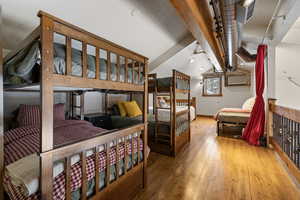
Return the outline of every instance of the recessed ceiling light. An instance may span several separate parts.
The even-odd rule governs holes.
[[[194,63],[195,61],[195,59],[194,58],[190,58],[189,61],[190,63]]]

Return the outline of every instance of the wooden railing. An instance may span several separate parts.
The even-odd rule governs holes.
[[[66,199],[71,199],[71,166],[70,161],[72,156],[79,154],[81,158],[80,160],[82,172],[81,182],[82,180],[81,193],[81,199],[87,199],[87,177],[86,168],[87,170],[86,161],[86,152],[89,150],[93,150],[94,155],[99,155],[100,146],[106,147],[104,149],[106,157],[106,170],[105,187],[100,190],[99,183],[99,156],[95,156],[95,189],[95,195],[93,195],[93,199],[97,199],[105,196],[106,191],[110,184],[116,184],[121,179],[126,176],[127,173],[131,174],[135,172],[133,169],[138,170],[142,170],[144,166],[144,163],[140,156],[140,138],[143,142],[143,157],[145,160],[146,150],[144,132],[144,124],[140,124],[129,128],[93,138],[49,151],[40,154],[43,163],[47,162],[51,168],[53,162],[64,160],[65,166],[66,194]],[[110,155],[111,148],[114,148],[116,159],[116,177],[111,183],[110,178]],[[125,150],[124,155],[124,162],[125,164],[124,171],[119,177],[120,161],[119,147],[123,145]],[[127,144],[131,142],[131,156],[132,162],[131,169],[127,170],[129,153],[127,151]],[[137,140],[137,161],[135,165],[133,165],[134,157],[134,140]],[[135,181],[142,187],[143,181],[143,177],[140,177],[140,179]],[[52,193],[50,186],[46,194]],[[47,196],[42,196],[43,200]],[[114,146],[110,146],[113,142]],[[52,185],[52,178],[50,180]]]
[[[145,70],[147,58],[97,36],[71,24],[55,17],[47,13],[40,11],[39,15],[41,19],[41,27],[36,30],[41,30],[40,35],[42,50],[43,64],[48,67],[43,67],[43,74],[42,78],[47,78],[53,80],[53,86],[59,86],[83,88],[90,88],[109,89],[131,91],[144,91]],[[54,69],[52,69],[54,57],[54,46],[55,38],[59,37],[61,41],[65,41],[66,52],[65,53],[66,69],[64,75],[52,73]],[[72,76],[72,49],[74,48],[72,45],[72,41],[76,41],[81,47],[81,63],[82,71],[81,76]],[[88,77],[88,54],[88,47],[94,51],[95,73],[94,77]],[[106,60],[105,78],[102,78],[100,69],[101,65],[100,59]],[[116,71],[113,72],[112,64],[114,64]],[[36,39],[36,31],[34,31],[35,37],[28,37]],[[112,61],[112,57],[114,57],[114,61]]]
[[[268,131],[270,143],[280,156],[290,170],[293,175],[300,181],[300,110],[293,109],[278,105],[276,105],[275,100],[269,100],[269,120]]]

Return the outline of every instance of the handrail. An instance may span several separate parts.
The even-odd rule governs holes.
[[[300,148],[298,140],[299,136],[300,114],[300,110],[294,109],[279,105],[276,105],[275,100],[269,98],[269,103],[268,126],[268,136],[269,144],[271,144],[274,150],[278,153],[282,160],[286,163],[287,167],[292,175],[300,182],[300,163],[299,158]]]
[[[69,145],[59,148],[54,149],[50,151],[39,154],[42,156],[47,156],[48,154],[52,154],[54,162],[61,159],[89,149],[94,147],[95,146],[107,143],[115,139],[115,138],[119,138],[144,130],[145,125],[144,124],[140,124],[128,128],[119,130],[112,133],[109,133],[105,135],[101,135],[96,137]]]
[[[275,102],[269,102],[269,109],[270,111],[279,115],[284,116],[284,117],[297,122],[300,123],[300,110],[295,109],[286,107],[285,106],[277,105],[276,106]]]

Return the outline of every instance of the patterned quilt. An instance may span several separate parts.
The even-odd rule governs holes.
[[[35,127],[29,126],[14,129],[9,131],[5,133],[5,145],[4,149],[5,153],[5,166],[20,159],[33,153],[39,152],[39,129]],[[37,193],[32,195],[28,198],[22,195],[19,189],[11,184],[10,178],[5,174],[4,182],[7,192],[12,200],[32,200],[39,199],[39,194]],[[58,200],[65,199],[65,174],[61,173],[53,179],[53,199]],[[81,181],[82,173],[81,168],[81,164],[82,163],[78,162],[71,166],[71,191],[75,191],[81,187]],[[119,145],[119,151],[120,152],[116,152],[116,147],[112,147],[109,153],[110,161],[111,166],[116,164],[117,160],[117,153],[120,160],[125,158],[125,147],[124,143]],[[89,180],[93,179],[95,175],[95,153],[87,158],[87,165],[86,169],[88,181]],[[101,151],[96,155],[99,156],[99,172],[105,171],[106,167],[106,159],[107,159],[105,151]],[[133,153],[137,153],[137,139],[135,138],[133,142]],[[131,142],[128,142],[126,147],[129,155],[130,155],[132,151]],[[141,139],[140,144],[140,151],[144,150],[143,149],[143,143]],[[56,129],[54,129],[54,134],[55,136]]]

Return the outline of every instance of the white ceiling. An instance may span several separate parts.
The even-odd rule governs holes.
[[[279,0],[256,0],[254,14],[250,21],[244,26],[242,31],[243,39],[246,42],[257,44],[261,43],[263,37],[269,23],[271,19],[276,6]],[[291,10],[295,7],[299,0],[280,0],[280,5],[279,10],[275,18],[272,23],[267,36],[270,41],[276,43],[277,40],[281,41],[283,37],[286,33],[289,28],[289,23],[294,23],[295,19],[294,15],[295,15],[299,15],[299,10],[296,6],[296,14]],[[281,17],[285,15],[285,18]]]
[[[3,15],[3,27],[4,48],[9,49],[15,48],[20,41],[26,37],[39,23],[39,19],[36,15],[39,10],[43,10],[47,12],[85,29],[102,37],[146,56],[150,58],[150,61],[154,59],[176,44],[178,41],[186,35],[187,30],[180,18],[168,0],[108,0],[104,1],[96,0],[87,0],[89,1],[78,0],[1,0]]]
[[[300,46],[300,19],[299,17],[287,33],[283,39],[282,42],[292,44],[299,44]]]
[[[172,70],[175,69],[182,72],[187,74],[193,78],[194,79],[200,79],[202,73],[207,71],[212,68],[212,65],[208,58],[207,54],[200,54],[194,55],[193,52],[196,46],[196,42],[194,42],[179,52],[171,58],[162,64],[157,68],[150,73],[157,73],[159,77],[164,77],[169,76],[172,74]],[[194,61],[192,64],[190,61],[192,57]]]
[[[259,39],[261,40],[272,16],[274,10],[278,1],[279,0],[256,0],[255,5],[254,12],[253,16],[247,24],[243,26],[243,38],[246,40],[255,40]]]

